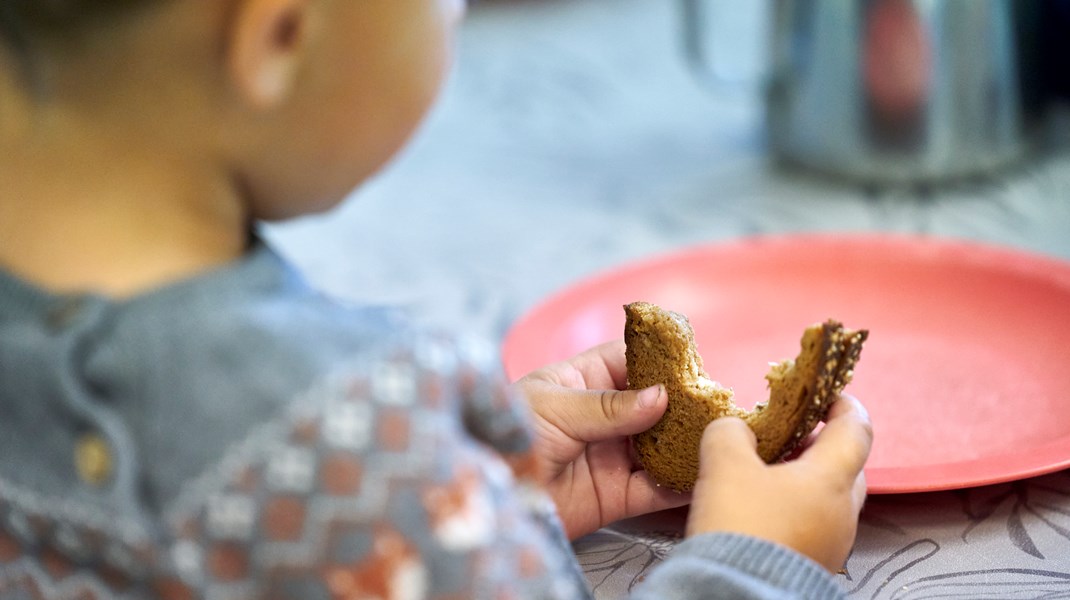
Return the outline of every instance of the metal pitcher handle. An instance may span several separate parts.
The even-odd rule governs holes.
[[[735,87],[750,87],[763,81],[768,73],[764,60],[759,61],[763,66],[754,69],[753,73],[745,74],[737,72],[733,73],[724,68],[724,57],[717,54],[710,40],[714,11],[710,0],[679,0],[683,53],[688,66],[702,82],[718,88]],[[767,5],[761,0],[747,0],[747,4],[723,0],[726,4],[725,17],[742,15],[748,6],[751,10],[766,9]],[[765,29],[756,25],[749,34],[756,45],[766,47]],[[756,21],[765,25],[767,14],[762,13]],[[749,25],[755,24],[753,19]]]

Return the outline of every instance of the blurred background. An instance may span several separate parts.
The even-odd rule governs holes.
[[[516,318],[553,292],[594,273],[651,254],[748,235],[806,231],[877,231],[966,238],[1070,259],[1070,1],[1064,0],[630,0],[482,0],[471,5],[460,39],[457,67],[433,113],[403,154],[341,207],[327,214],[266,228],[264,233],[320,287],[347,300],[401,305],[430,325],[472,331],[499,340]]]

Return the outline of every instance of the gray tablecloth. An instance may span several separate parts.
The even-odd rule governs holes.
[[[921,191],[869,189],[775,168],[765,154],[759,88],[742,83],[714,91],[698,84],[681,59],[678,15],[670,0],[531,0],[477,3],[464,27],[457,70],[437,108],[404,154],[342,207],[329,214],[267,229],[267,235],[319,285],[343,298],[406,305],[431,325],[473,331],[500,339],[516,318],[554,292],[599,271],[661,252],[748,235],[812,231],[871,231],[914,233],[969,239],[1070,260],[1070,157],[1066,108],[1053,112],[1044,151],[1005,171],[952,186]],[[843,583],[854,596],[876,598],[1070,598],[1070,472],[963,491],[870,497]],[[683,512],[673,511],[622,523],[577,541],[575,547],[599,598],[619,598],[671,549],[680,534]],[[751,45],[747,32],[731,32],[740,47]]]

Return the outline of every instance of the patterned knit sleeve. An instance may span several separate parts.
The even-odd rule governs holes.
[[[360,357],[318,383],[285,415],[265,425],[238,445],[211,471],[187,486],[168,508],[166,519],[169,535],[158,592],[165,597],[256,598],[584,598],[588,595],[548,497],[516,478],[501,454],[522,455],[529,449],[525,407],[514,401],[487,355],[473,346],[431,339]]]

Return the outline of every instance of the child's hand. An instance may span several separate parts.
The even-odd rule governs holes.
[[[547,366],[524,377],[515,384],[527,397],[533,412],[534,449],[539,479],[553,498],[570,540],[621,519],[686,504],[691,497],[656,485],[645,471],[636,469],[631,458],[629,435],[646,430],[654,424],[665,411],[668,399],[663,386],[637,391],[618,391],[626,385],[624,342],[620,340],[593,348],[567,361]]]
[[[853,397],[843,395],[832,407],[826,425],[813,442],[796,460],[768,466],[755,454],[756,441],[752,432],[741,420],[732,418],[717,419],[706,428],[702,443],[700,475],[693,491],[693,501],[688,518],[687,535],[709,532],[733,532],[762,538],[791,548],[811,558],[832,571],[842,568],[854,542],[858,519],[866,494],[863,466],[871,448],[872,428],[864,407]]]

